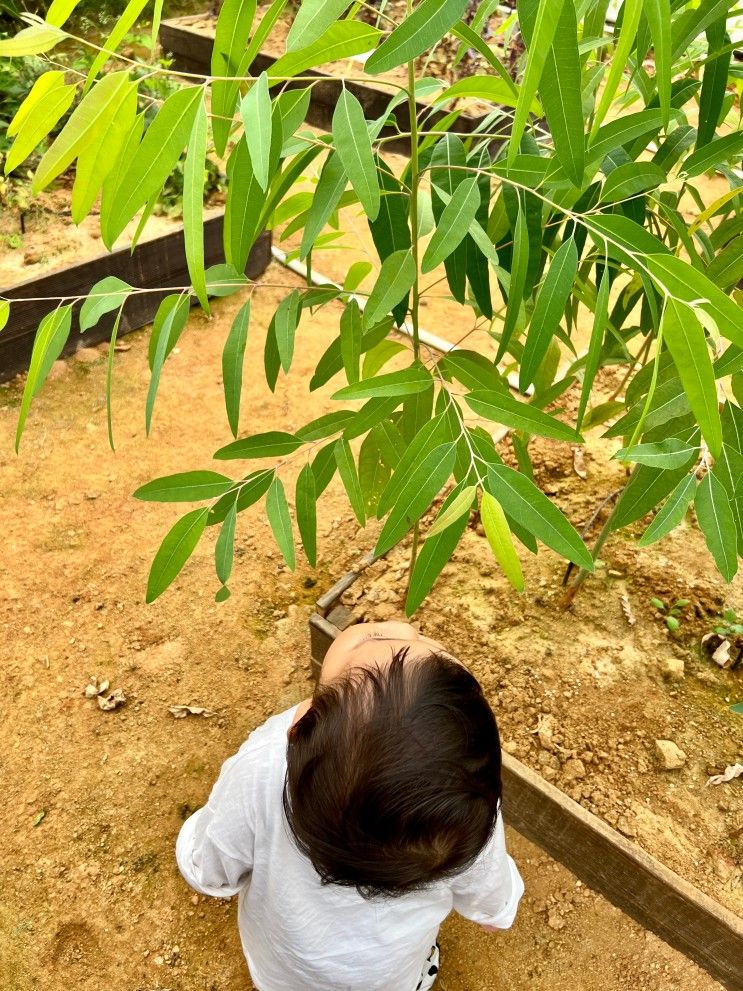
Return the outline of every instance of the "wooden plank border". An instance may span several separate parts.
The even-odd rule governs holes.
[[[209,74],[214,39],[189,24],[199,17],[184,17],[164,20],[160,28],[159,37],[163,49],[173,55],[173,67],[179,71]],[[327,73],[311,70],[303,73],[304,77],[310,76],[322,81],[313,85],[308,113],[306,119],[308,123],[327,131],[331,130],[333,113],[343,87],[342,81]],[[378,118],[384,113],[391,95],[380,88],[355,82],[346,82],[346,88],[355,95],[361,104],[368,119]],[[464,135],[474,132],[485,121],[487,117],[462,114],[448,129]],[[270,72],[278,58],[259,52],[250,68],[250,75],[257,75],[264,71]],[[406,102],[393,111],[399,129],[404,132],[410,132],[409,110]],[[445,111],[433,111],[430,105],[418,102],[416,112],[428,114],[429,126],[434,127],[445,115]],[[387,148],[403,154],[409,154],[409,139],[401,138],[386,143]],[[504,141],[510,130],[511,120],[508,115],[493,124],[491,130],[503,134]],[[306,81],[287,81],[286,88],[305,88]],[[387,138],[397,133],[393,128],[385,127],[381,133]],[[502,141],[494,138],[493,145],[498,146]]]
[[[108,276],[116,276],[138,288],[163,288],[162,292],[135,293],[128,299],[123,311],[119,334],[125,334],[151,322],[161,301],[171,287],[189,284],[182,225],[178,225],[172,232],[140,243],[133,254],[128,246],[110,253],[103,254],[0,290],[0,295],[11,301],[10,320],[0,336],[0,381],[6,380],[28,367],[36,331],[41,318],[55,307],[54,301],[42,297],[84,296],[99,279]],[[222,213],[207,220],[204,225],[205,265],[223,262],[223,235],[224,217]],[[65,354],[109,338],[116,314],[108,314],[94,328],[82,335],[72,332],[65,349]],[[254,279],[264,272],[271,260],[271,233],[265,231],[258,239],[250,253],[245,274]],[[26,300],[14,304],[13,299]]]
[[[569,869],[575,876],[643,926],[701,966],[728,991],[743,991],[743,921],[631,842],[514,757],[503,752],[503,812],[507,823]],[[355,622],[353,611],[339,603],[340,597],[356,580],[363,569],[346,574],[318,603],[318,611],[309,618],[313,675],[318,676],[323,657],[339,632]]]

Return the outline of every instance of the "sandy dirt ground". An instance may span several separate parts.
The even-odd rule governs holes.
[[[173,843],[184,817],[204,802],[221,764],[260,721],[298,701],[310,691],[307,620],[315,596],[369,545],[369,536],[358,534],[345,498],[333,482],[320,514],[321,553],[317,573],[301,565],[294,576],[284,568],[259,509],[240,516],[232,599],[214,604],[213,535],[206,536],[174,586],[151,607],[143,604],[147,569],[160,539],[177,515],[177,508],[137,503],[131,491],[150,478],[189,467],[209,467],[212,452],[227,439],[218,359],[228,327],[243,298],[238,296],[216,303],[211,322],[198,313],[166,366],[150,439],[144,439],[143,409],[148,380],[145,333],[127,336],[128,351],[117,356],[115,393],[116,455],[106,447],[103,353],[87,350],[57,365],[31,413],[19,457],[11,452],[21,386],[14,382],[0,391],[0,496],[4,535],[0,589],[0,691],[4,717],[0,727],[0,772],[4,793],[0,814],[0,984],[9,991],[63,991],[247,991],[251,986],[239,949],[232,904],[197,897],[188,890],[174,866]],[[516,835],[511,846],[526,878],[527,894],[514,931],[494,937],[459,919],[448,921],[442,933],[443,991],[588,991],[600,986],[608,991],[713,991],[718,984],[579,884],[569,873]],[[293,428],[330,408],[329,387],[307,398],[306,383],[317,359],[337,331],[338,308],[333,305],[302,325],[305,341],[288,382],[281,378],[275,397],[266,392],[261,368],[246,368],[242,429]],[[284,288],[300,281],[273,265],[254,297],[251,337],[261,354],[264,330]],[[122,709],[104,713],[82,693],[91,676],[107,679],[128,698]],[[175,720],[167,706],[180,703],[208,706],[219,715]],[[294,462],[284,470],[288,481],[302,464]]]

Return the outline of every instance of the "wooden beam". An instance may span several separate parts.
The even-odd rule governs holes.
[[[133,253],[127,247],[97,256],[0,290],[0,295],[11,301],[10,320],[0,336],[0,382],[28,367],[36,330],[41,319],[57,305],[52,297],[84,297],[96,282],[106,276],[116,276],[138,288],[163,288],[161,292],[135,293],[128,299],[123,311],[120,329],[121,335],[151,323],[161,301],[172,287],[190,284],[186,261],[182,224],[169,233],[141,243]],[[223,246],[224,214],[207,219],[204,226],[205,266],[224,261]],[[65,353],[109,339],[115,317],[113,313],[102,318],[98,325],[82,336],[74,329],[65,348]],[[265,270],[271,259],[271,234],[266,232],[259,237],[250,254],[245,274],[254,279]],[[83,304],[76,303],[75,312]]]
[[[743,991],[743,921],[680,877],[567,796],[513,756],[503,753],[503,813],[507,823],[566,867],[579,879],[639,923],[701,966],[728,991]],[[317,676],[326,652],[341,629],[333,620],[338,616],[344,628],[353,622],[352,612],[338,603],[338,589],[349,576],[344,576],[325,597],[326,615],[315,614],[310,617],[311,648],[313,671]],[[343,592],[354,582],[346,581]]]

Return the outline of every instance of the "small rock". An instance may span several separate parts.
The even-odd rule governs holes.
[[[100,352],[95,348],[91,347],[84,347],[76,351],[73,356],[73,359],[80,364],[91,364],[100,360],[101,356]]]
[[[57,500],[56,499],[54,507],[55,511],[61,511],[65,509],[67,505],[67,499],[61,498]]]
[[[563,770],[563,775],[565,780],[569,781],[581,779],[586,776],[586,770],[583,761],[579,758],[571,758],[566,761]]]
[[[661,674],[664,679],[671,682],[678,682],[683,680],[685,676],[685,668],[684,659],[670,656],[663,659],[661,663]]]
[[[507,741],[503,744],[502,749],[509,754],[515,755],[519,749],[518,744],[514,741]]]
[[[92,490],[85,492],[85,499],[93,501],[100,497],[100,493]]]
[[[25,266],[37,264],[42,261],[42,256],[39,251],[31,249],[24,251],[23,262]]]
[[[663,770],[677,770],[684,766],[686,759],[686,755],[673,741],[667,740],[655,740],[656,755]]]
[[[622,815],[617,819],[617,827],[618,831],[628,838],[632,839],[637,836],[637,831],[633,823],[626,816]]]
[[[559,913],[555,910],[551,910],[548,914],[547,921],[547,925],[551,928],[556,931],[562,930],[566,925],[565,921]]]

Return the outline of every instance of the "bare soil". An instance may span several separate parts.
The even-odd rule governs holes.
[[[7,991],[80,989],[84,991],[248,991],[251,987],[239,948],[232,904],[193,896],[177,873],[172,848],[182,819],[204,802],[221,763],[259,722],[309,693],[307,621],[315,596],[370,546],[370,535],[359,534],[336,482],[320,508],[321,554],[318,571],[286,572],[258,508],[240,516],[233,598],[220,606],[213,602],[212,536],[207,536],[173,587],[151,607],[143,603],[147,569],[159,541],[178,514],[177,508],[136,503],[130,493],[149,478],[190,467],[204,467],[227,435],[218,360],[230,321],[244,299],[240,296],[216,302],[211,322],[196,312],[163,377],[152,436],[145,442],[142,413],[147,385],[146,331],[127,337],[130,350],[117,356],[115,395],[117,453],[106,447],[103,355],[94,350],[59,363],[33,408],[19,457],[11,452],[21,383],[0,390],[0,458],[4,536],[0,586],[0,695],[6,717],[0,725],[0,774],[5,792],[0,817],[0,972]],[[443,991],[595,991],[597,985],[610,991],[713,991],[719,986],[678,954],[636,926],[528,843],[512,834],[510,843],[526,879],[528,895],[512,933],[492,937],[458,918],[447,921],[443,933]],[[505,643],[476,658],[476,670],[491,692],[508,658],[515,672],[496,701],[507,739],[527,748],[538,705],[521,726],[512,711],[520,691],[545,705],[547,693],[575,692],[578,672],[563,686],[547,648],[562,652],[561,639],[573,638],[619,671],[619,643],[634,640],[612,610],[599,641],[591,603],[602,582],[593,582],[571,616],[559,617],[545,589],[546,606],[501,589],[496,574],[478,575],[485,561],[466,572],[457,565],[420,618],[470,661],[469,632],[490,626]],[[246,370],[243,429],[294,428],[330,408],[329,387],[307,398],[306,384],[317,358],[337,332],[339,308],[331,305],[307,324],[289,384],[283,378],[272,398],[258,370]],[[253,298],[252,342],[260,354],[266,326],[285,288],[300,281],[275,265],[265,275]],[[82,693],[91,676],[107,679],[128,698],[122,709],[105,713]],[[174,720],[167,708],[175,702],[208,706],[217,717]],[[594,693],[580,714],[590,734],[601,733],[595,701],[609,696]],[[733,802],[734,785],[698,793],[709,802]],[[606,778],[618,774],[618,751],[607,742]],[[690,558],[684,588],[704,575],[704,564]],[[654,643],[663,637],[642,612],[642,627]],[[538,619],[533,632],[515,622],[525,610]],[[717,709],[711,709],[713,760],[718,752]],[[691,768],[680,777],[682,785],[696,775],[699,756],[691,751]],[[538,566],[557,576],[557,561],[541,554]],[[447,601],[457,570],[467,585]],[[567,746],[572,746],[573,722],[559,725]],[[678,692],[697,691],[697,679],[690,675]],[[658,774],[650,771],[642,778],[651,786]],[[289,482],[299,464],[283,469]]]

